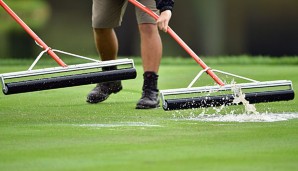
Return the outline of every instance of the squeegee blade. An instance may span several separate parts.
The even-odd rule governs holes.
[[[5,95],[22,93],[45,90],[61,88],[92,84],[112,81],[134,79],[137,75],[136,70],[133,63],[133,60],[125,59],[119,60],[98,62],[75,65],[71,65],[67,67],[59,67],[33,70],[17,72],[8,73],[0,75],[1,79],[2,89]],[[118,69],[106,71],[101,71],[100,68],[107,67],[111,66],[117,66]],[[8,80],[11,82],[4,82]]]
[[[230,85],[226,85],[228,86],[222,88],[222,90],[217,86],[213,86],[201,87],[197,88],[169,90],[161,91],[161,95],[163,104],[163,110],[176,110],[185,109],[202,108],[222,106],[238,105],[234,102],[235,94],[233,93]],[[250,104],[271,102],[282,101],[286,101],[293,100],[295,96],[294,90],[293,90],[291,81],[274,81],[272,82],[257,83],[253,84],[252,83],[246,84],[239,84],[242,86],[242,90],[247,89],[253,89],[257,88],[260,89],[268,88],[273,88],[276,90],[251,91],[244,94],[246,99]],[[212,95],[212,92],[209,93],[211,94],[192,97],[184,98],[176,98],[166,99],[165,97],[168,95],[173,95],[190,94],[194,93],[199,94],[205,93],[207,89],[215,91],[216,90],[222,94],[218,95]]]
[[[202,108],[213,107],[224,106],[237,105],[237,104],[233,102],[235,98],[233,94],[226,94],[228,95],[210,96],[196,97],[192,98],[172,99],[166,99],[163,105],[164,110],[176,110],[185,109]],[[294,98],[294,91],[292,90],[283,90],[279,91],[271,91],[265,92],[249,93],[245,94],[245,99],[251,103],[249,104],[282,101],[286,101],[293,100]]]
[[[136,70],[133,68],[129,69],[125,69],[109,71],[101,72],[97,72],[82,74],[80,74],[64,76],[48,78],[38,79],[34,80],[30,80],[18,82],[14,82],[5,84],[5,89],[4,87],[3,92],[5,95],[21,93],[37,91],[52,89],[62,88],[69,87],[84,85],[111,81],[122,80],[132,79],[136,78]]]

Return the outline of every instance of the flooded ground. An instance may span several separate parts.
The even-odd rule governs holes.
[[[202,114],[195,117],[192,117],[186,120],[204,121],[207,122],[269,122],[286,121],[292,119],[298,119],[298,113],[259,113],[255,114],[227,114],[223,115],[219,114]]]

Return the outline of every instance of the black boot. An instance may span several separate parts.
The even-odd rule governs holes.
[[[159,105],[159,100],[158,95],[159,91],[157,87],[158,77],[158,76],[156,73],[152,72],[146,72],[143,74],[144,80],[144,82],[142,90],[143,90],[141,99],[138,102],[136,106],[136,109],[146,109],[157,108],[161,105]]]
[[[101,102],[105,100],[109,97],[109,95],[113,93],[115,94],[122,90],[122,88],[121,81],[115,81],[111,82],[106,82],[97,84],[97,86],[88,94],[86,102],[87,101],[89,103],[97,103]]]
[[[115,94],[122,90],[122,86],[121,81],[114,81],[110,82],[98,83],[94,89],[88,94],[87,99],[86,101],[89,103],[97,103],[101,102],[105,100],[109,97],[109,95],[113,93]],[[106,67],[102,68],[104,72],[105,71],[113,70],[117,69],[115,66],[110,66],[112,67]]]

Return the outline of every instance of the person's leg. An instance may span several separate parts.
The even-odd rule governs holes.
[[[94,36],[96,48],[100,56],[102,61],[110,60],[114,60],[117,58],[118,46],[118,42],[114,29],[106,28],[94,28]],[[118,93],[122,88],[121,81],[112,81],[114,82],[109,82],[101,83],[97,84],[95,88],[88,94],[87,98],[87,102],[90,103],[98,103],[103,101],[107,99],[111,93]],[[111,67],[103,67],[102,70],[105,71],[113,70],[117,69],[117,68],[113,66]]]
[[[101,60],[105,61],[108,60],[113,60],[117,58],[118,48],[118,40],[113,28],[120,26],[125,9],[127,5],[127,0],[118,0],[114,1],[108,0],[93,0],[92,22],[94,37],[96,48],[100,56]],[[87,103],[98,103],[103,101],[107,99],[110,94],[119,92],[122,88],[121,81],[115,81],[111,82],[100,83],[88,94],[87,99]],[[118,69],[115,67],[105,67],[101,70],[105,71]]]
[[[156,25],[154,24],[150,24],[144,23],[146,24],[140,24],[139,27],[140,34],[141,40],[141,55],[143,63],[143,66],[144,72],[149,71],[153,72],[158,73],[160,63],[162,55],[162,44],[158,29]]]
[[[158,88],[157,83],[158,85],[158,73],[161,59],[162,55],[162,44],[158,29],[155,21],[149,16],[143,12],[139,9],[136,9],[138,24],[139,22],[139,29],[141,40],[141,54],[143,65],[144,72],[143,76],[144,80],[142,90],[142,95],[141,99],[137,102],[136,109],[144,109],[155,108],[159,107]],[[144,0],[140,2],[142,3],[153,11],[158,12],[156,8],[155,1],[153,0]]]
[[[159,32],[156,25],[154,24],[149,24],[145,23],[147,24],[141,24],[139,25],[139,29],[141,37],[141,53],[143,64],[144,73],[143,76],[144,80],[142,90],[142,96],[140,100],[138,102],[136,108],[139,109],[144,109],[155,108],[159,107],[158,91],[158,72],[161,59],[162,55],[162,46],[161,39],[159,35]]]
[[[110,60],[114,60],[117,58],[118,48],[118,42],[114,29],[110,28],[94,28],[93,30],[94,34],[94,38],[97,51],[103,61]]]
[[[117,37],[114,31],[114,27],[119,27],[121,24],[122,20],[127,4],[127,0],[93,0],[92,15],[92,24],[95,42],[96,47],[99,54],[102,60],[112,60],[116,59],[118,51],[118,42]]]

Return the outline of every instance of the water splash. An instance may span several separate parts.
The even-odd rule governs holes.
[[[286,121],[292,119],[298,119],[298,114],[296,113],[262,113],[260,114],[232,114],[220,115],[216,114],[206,115],[207,114],[203,115],[202,114],[194,118],[189,118],[188,120],[194,121],[213,122],[271,122]]]
[[[234,95],[233,94],[234,98],[233,103],[237,104],[242,103],[244,105],[245,109],[245,113],[248,114],[259,114],[259,112],[257,112],[255,105],[251,104],[245,99],[245,95],[242,91],[240,87],[233,81],[231,85],[232,85],[232,91]]]

